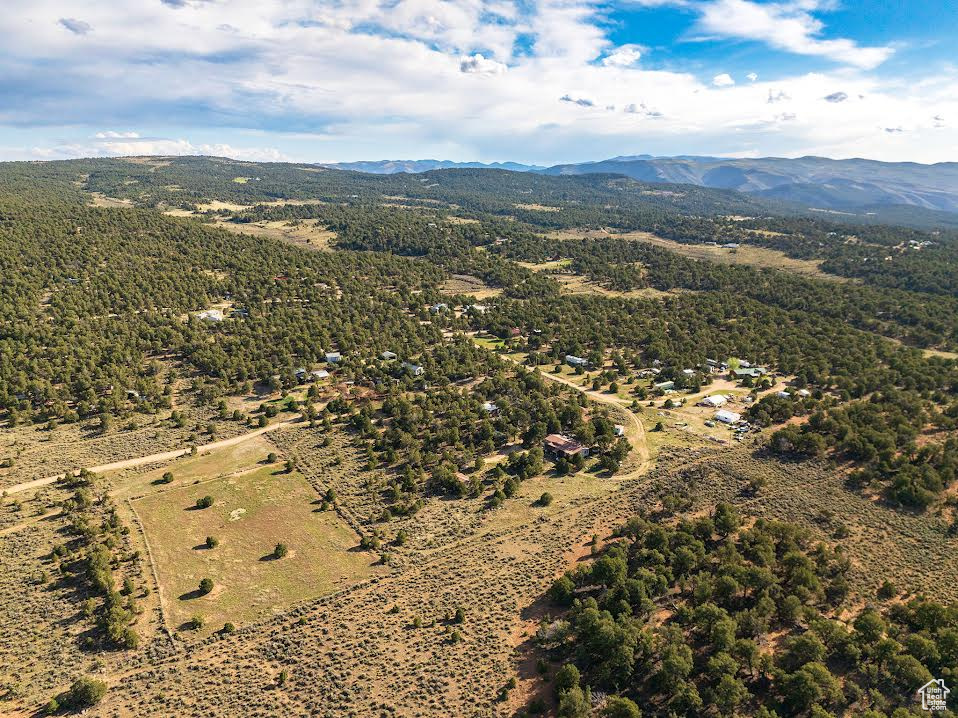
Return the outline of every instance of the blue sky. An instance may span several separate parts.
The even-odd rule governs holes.
[[[0,160],[143,154],[218,154],[244,159],[306,162],[410,158],[557,163],[639,153],[750,156],[816,155],[930,162],[958,160],[958,5],[952,0],[627,0],[335,0],[7,0],[0,26]]]

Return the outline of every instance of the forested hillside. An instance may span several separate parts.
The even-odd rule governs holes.
[[[296,633],[306,643],[359,622],[380,635],[395,621],[393,640],[413,657],[430,651],[458,670],[481,661],[490,683],[466,677],[488,715],[550,711],[568,717],[659,715],[899,715],[915,683],[955,672],[953,608],[893,585],[877,596],[846,547],[878,552],[887,540],[948,553],[958,536],[958,236],[954,232],[828,221],[734,192],[644,183],[614,175],[560,177],[482,169],[437,170],[417,175],[370,175],[298,165],[244,163],[212,158],[136,158],[0,165],[0,481],[15,494],[45,489],[28,516],[18,498],[0,502],[11,530],[45,532],[61,519],[64,539],[25,561],[34,573],[0,580],[0,591],[30,583],[32,614],[48,621],[51,596],[71,607],[84,627],[68,644],[118,665],[129,651],[143,672],[187,646],[245,645],[277,674],[245,696],[251,706],[289,688],[289,670],[322,682],[277,646]],[[59,672],[43,676],[30,671],[0,681],[7,695],[35,699],[40,689],[71,700]],[[392,693],[405,681],[378,652],[365,668],[323,684],[323,700],[355,702],[331,686],[373,669]],[[364,636],[325,646],[342,664],[385,646]],[[549,615],[534,640],[515,645],[548,584],[564,573],[548,594]],[[804,496],[832,505],[838,496],[868,515],[836,518],[831,508],[808,519]],[[260,635],[256,622],[296,604],[302,620]],[[315,618],[322,599],[355,603],[347,623]],[[150,685],[112,683],[128,709]],[[534,675],[511,676],[514,650],[541,667]],[[594,534],[592,558],[569,568],[583,538]],[[769,504],[803,525],[785,524],[757,511]],[[294,694],[303,713],[315,712],[316,694]],[[370,698],[359,715],[378,715],[383,701]],[[193,694],[157,704],[176,713]],[[683,479],[731,466],[697,485]],[[0,635],[17,636],[23,627],[0,622]],[[391,592],[408,580],[419,598]],[[143,567],[151,567],[158,594],[152,597]],[[417,706],[431,683],[413,685]],[[435,708],[462,715],[462,703]]]

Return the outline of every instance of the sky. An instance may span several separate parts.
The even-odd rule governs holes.
[[[461,161],[511,161],[547,165],[637,154],[747,157],[812,155],[930,163],[958,160],[958,2],[945,0],[4,0],[0,29],[0,160],[25,160],[124,155],[208,154],[247,160],[306,162],[428,158]]]

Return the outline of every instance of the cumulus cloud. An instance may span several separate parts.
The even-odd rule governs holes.
[[[636,114],[651,118],[662,118],[664,114],[659,111],[650,109],[643,103],[631,103],[625,106],[624,111],[628,114]]]
[[[18,98],[0,107],[0,159],[40,152],[22,148],[44,145],[57,157],[87,154],[212,153],[248,158],[278,159],[278,154],[325,161],[388,156],[398,147],[411,154],[458,159],[514,159],[540,163],[617,155],[641,133],[642,147],[655,154],[806,154],[937,160],[958,145],[958,128],[936,119],[958,114],[958,70],[947,68],[918,77],[879,76],[851,63],[814,72],[779,72],[773,83],[742,74],[739,83],[713,83],[712,74],[698,76],[676,62],[658,70],[642,66],[640,48],[613,44],[604,10],[595,0],[405,0],[387,3],[354,0],[320,3],[304,0],[182,0],[179,10],[157,0],[133,1],[117,14],[114,4],[63,0],[6,0],[0,19],[0,72],[5,95]],[[825,9],[819,0],[766,0],[760,9],[786,18]],[[92,29],[81,42],[57,21],[75,13]],[[822,95],[837,87],[857,101],[842,104],[842,123],[834,122],[835,109]],[[693,23],[708,9],[730,0],[694,0],[687,5]],[[87,136],[66,144],[56,140],[79,130]],[[188,140],[164,137],[176,126]],[[902,134],[885,133],[885,126],[907,128]],[[494,76],[477,91],[477,76]],[[556,112],[557,97],[571,110]],[[806,36],[820,42],[817,31]]]
[[[506,65],[489,58],[484,57],[481,53],[477,53],[471,56],[462,58],[459,66],[460,72],[468,74],[491,75],[496,75],[504,73],[507,69]]]
[[[823,99],[828,102],[833,103],[840,103],[846,101],[848,98],[848,94],[844,92],[838,91],[825,96]]]
[[[758,76],[755,72],[751,72],[746,75],[746,78],[751,82],[755,82],[758,80]]]
[[[727,73],[722,73],[712,78],[712,84],[717,87],[728,87],[734,85],[735,83],[734,79]]]
[[[616,48],[605,56],[602,60],[602,65],[608,67],[631,67],[637,64],[642,56],[642,52],[638,45],[624,45]]]
[[[824,24],[812,15],[812,11],[828,9],[832,4],[827,0],[795,0],[779,2],[761,3],[750,0],[712,0],[699,6],[701,14],[697,24],[697,29],[705,35],[761,41],[773,47],[797,54],[822,57],[837,62],[865,69],[877,67],[893,54],[893,49],[886,46],[864,47],[849,39],[825,39],[820,37]]]
[[[92,31],[92,26],[85,21],[73,18],[61,18],[57,21],[60,25],[72,33],[78,35],[85,35]]]
[[[75,157],[105,157],[159,155],[164,156],[199,155],[219,156],[248,161],[293,161],[290,157],[276,148],[266,147],[240,147],[225,143],[196,143],[184,138],[171,138],[142,136],[137,132],[100,131],[88,138],[64,140],[45,150],[35,148],[31,154],[39,158],[56,159]]]

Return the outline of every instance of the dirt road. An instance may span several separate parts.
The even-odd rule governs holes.
[[[190,453],[193,448],[187,447],[119,461],[97,466],[87,467],[92,473],[103,473],[171,460]],[[229,447],[238,444],[266,433],[292,424],[301,420],[297,418],[280,421],[235,437],[197,446],[197,452],[202,453]],[[43,487],[55,483],[66,475],[61,473],[56,475],[24,482],[4,489],[5,493],[10,495]]]
[[[549,380],[564,384],[584,394],[593,401],[614,406],[626,414],[628,421],[628,425],[624,427],[626,437],[640,458],[639,466],[628,472],[616,474],[615,479],[632,479],[644,474],[651,466],[651,456],[647,441],[644,427],[640,418],[629,407],[629,403],[615,395],[589,389],[564,376],[540,371],[541,376]],[[521,362],[505,355],[500,355],[505,359],[521,365]]]

